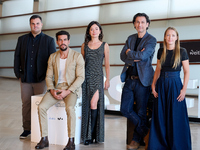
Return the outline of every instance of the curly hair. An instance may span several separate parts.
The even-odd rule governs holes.
[[[150,21],[149,16],[144,13],[137,13],[133,18],[132,22],[134,26],[135,21],[137,17],[142,17],[142,16],[146,18],[146,22],[149,23],[150,26]],[[146,31],[148,28],[147,26]]]

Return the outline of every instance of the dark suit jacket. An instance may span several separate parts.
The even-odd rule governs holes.
[[[120,57],[123,62],[125,62],[125,64],[121,74],[121,81],[124,82],[125,82],[126,76],[126,72],[129,66],[133,66],[134,64],[134,60],[140,60],[140,61],[136,63],[137,67],[138,75],[140,80],[143,85],[143,86],[147,86],[151,85],[153,79],[154,71],[152,65],[152,59],[155,51],[155,47],[157,42],[156,38],[151,35],[147,32],[146,33],[140,42],[138,46],[136,51],[134,51],[134,49],[137,37],[137,34],[130,35],[127,40],[126,43],[121,52]],[[131,52],[130,50],[126,56],[126,51],[127,49],[131,49]],[[144,47],[145,49],[145,50],[141,52],[141,51]]]
[[[43,33],[41,33],[41,37],[38,51],[37,56],[37,82],[40,82],[44,80],[46,75],[47,65],[48,59],[51,54],[57,51],[56,50],[55,43],[53,38]],[[29,36],[29,34],[27,34],[20,36],[18,39],[17,45],[15,50],[14,61],[14,72],[16,76],[18,79],[21,78],[21,82],[25,82],[26,74],[27,70],[26,69],[27,55]]]

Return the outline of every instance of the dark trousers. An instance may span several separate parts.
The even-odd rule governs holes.
[[[25,130],[31,130],[31,96],[45,93],[47,89],[46,87],[46,83],[44,79],[42,82],[36,83],[24,83],[20,82],[21,87],[21,91],[22,107],[22,112],[23,128]]]
[[[156,150],[154,149],[163,150],[191,150],[191,139],[189,122],[188,117],[186,104],[185,99],[180,102],[176,99],[179,95],[182,88],[182,83],[180,77],[180,73],[181,72],[178,71],[174,72],[161,72],[160,77],[157,81],[156,88],[157,93],[158,91],[158,98],[154,101],[154,105],[151,124],[149,140],[148,150]]]
[[[121,105],[121,113],[135,125],[135,127],[133,135],[133,140],[137,142],[141,142],[139,141],[147,134],[148,130],[146,119],[147,106],[148,100],[150,93],[150,86],[146,87],[142,85],[139,79],[127,79],[123,88],[122,94]],[[133,110],[134,104],[135,101],[136,103],[136,108],[134,109]]]

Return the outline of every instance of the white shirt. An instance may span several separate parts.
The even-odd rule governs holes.
[[[66,71],[65,73],[66,69],[66,64],[65,66],[67,58],[65,59],[61,59],[60,57],[60,63],[59,74],[58,83],[60,83],[67,82],[66,77]]]

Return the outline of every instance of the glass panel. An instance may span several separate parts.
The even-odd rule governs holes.
[[[200,94],[200,89],[196,87],[198,86],[196,85],[200,85],[198,80],[197,78],[195,79],[190,79],[188,85],[188,87],[186,93],[186,101],[189,118],[190,117],[200,118],[200,96],[199,98]],[[190,66],[190,69],[194,67],[192,66]],[[200,74],[200,73],[197,73],[198,77]],[[196,66],[196,67],[200,67],[198,66],[200,65]],[[193,71],[195,71],[194,69]]]
[[[15,77],[13,69],[0,69],[0,77],[7,77],[10,78],[8,77],[14,78],[12,77],[16,78]]]
[[[107,3],[114,2],[125,1],[127,0],[100,0],[102,4],[103,3]]]
[[[175,27],[178,30],[179,34],[181,40],[188,39],[186,40],[191,39],[189,40],[194,39],[199,39],[200,32],[199,28],[200,30],[200,18],[193,18],[189,19],[185,19],[173,20],[168,21],[168,25],[171,26]]]
[[[11,50],[15,49],[17,42],[17,40],[20,35],[18,34],[15,34],[11,35],[6,35],[0,36],[0,50]],[[0,55],[2,54],[4,53],[0,53]]]
[[[103,23],[123,22],[126,21],[132,21],[133,16],[137,13],[140,12],[144,12],[149,15],[150,19],[166,18],[167,17],[168,1],[166,0],[151,0],[149,1],[133,1],[128,3],[124,3],[109,5],[102,6],[99,13],[100,15],[100,22]],[[149,7],[149,6],[153,6],[154,7]]]
[[[100,2],[100,0],[40,0],[39,9],[39,11],[53,10],[58,9],[68,8],[72,7],[76,7],[90,5],[99,4]]]
[[[65,27],[80,26],[87,25],[90,21],[95,20],[99,20],[99,7],[97,6],[98,7],[82,8],[83,9],[68,10],[56,12],[51,12],[46,14],[44,28],[48,29],[49,28],[58,28]]]
[[[2,20],[0,20],[0,33],[2,33]]]
[[[123,47],[124,46],[111,46],[109,47],[110,49],[110,64],[123,64],[123,63],[120,58],[120,54]]]
[[[30,16],[21,16],[19,17],[13,17],[9,18],[1,19],[2,23],[1,24],[1,28],[2,32],[0,33],[8,33],[17,32],[30,31],[30,27],[29,22]]]
[[[71,48],[74,50],[80,53],[81,53],[81,48]]]
[[[86,28],[78,28],[76,29],[61,29],[61,30],[65,30],[65,31],[69,32],[70,36],[70,45],[68,46],[81,46],[84,41],[85,32]],[[55,34],[59,31],[61,31],[59,30],[52,30],[54,31],[49,31],[43,32],[54,38],[56,42],[56,39]]]
[[[7,59],[10,58],[14,58],[14,52],[1,52],[0,57],[0,66],[3,67],[12,67],[14,63],[14,60],[12,59]]]
[[[200,4],[200,1],[196,0],[172,0],[170,1],[171,3],[170,17],[175,17],[190,16],[194,16],[200,14],[200,8],[199,10],[200,6],[199,8]]]
[[[33,9],[33,2],[35,1],[31,0],[17,0],[15,1],[7,1],[3,2],[2,9],[2,16],[8,16],[22,14],[28,13],[32,13]]]
[[[123,24],[119,25],[103,26],[104,38],[105,41],[109,43],[125,43],[126,40],[129,35],[136,33],[136,31],[133,26],[133,24]]]

